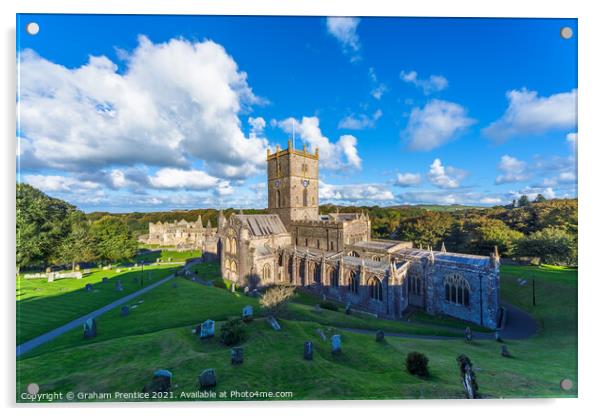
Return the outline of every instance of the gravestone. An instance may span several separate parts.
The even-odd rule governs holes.
[[[259,293],[258,289],[253,289],[250,294],[251,297],[259,297]]]
[[[248,286],[245,286],[244,290],[244,294],[247,295],[248,295],[248,294],[250,290]]]
[[[196,325],[195,330],[194,328],[193,332],[195,335],[200,337],[202,326],[202,324],[198,324],[200,325]]]
[[[504,357],[511,357],[511,355],[508,350],[507,345],[503,344],[501,347],[501,355]]]
[[[117,280],[115,284],[115,287],[116,291],[121,292],[123,291],[123,286],[121,280]]]
[[[203,339],[213,337],[215,334],[215,321],[209,319],[204,322],[201,326],[200,334],[200,338]]]
[[[345,314],[349,315],[350,313],[351,315],[351,302],[348,302],[345,307]]]
[[[52,273],[48,274],[48,276],[47,281],[50,282],[54,282],[54,273]]]
[[[281,329],[281,327],[277,320],[273,317],[271,316],[267,318],[267,321],[270,325],[275,331],[280,331]]]
[[[337,334],[331,337],[331,345],[332,353],[335,354],[339,354],[342,352],[341,343],[341,336]]]
[[[476,399],[478,396],[478,386],[476,380],[476,376],[473,370],[471,361],[468,357],[463,354],[457,357],[457,361],[460,367],[462,382],[464,388],[465,394],[468,399]]]
[[[494,334],[495,338],[496,341],[498,342],[502,342],[501,334],[500,333],[499,329],[496,329]]]
[[[318,313],[322,311],[321,310],[320,304],[315,304],[314,309],[314,311]]]
[[[121,309],[121,316],[128,316],[130,312],[130,308],[127,306],[122,306]]]
[[[234,282],[232,282],[230,287],[231,293],[235,293],[236,289],[236,283]]]
[[[95,318],[91,318],[86,321],[83,326],[83,335],[85,339],[94,338],[97,334],[97,325],[96,320]]]
[[[152,381],[144,387],[143,392],[148,393],[169,392],[171,388],[172,373],[167,370],[158,370],[154,372]]]
[[[198,382],[201,389],[206,389],[211,388],[216,386],[217,384],[216,372],[213,368],[209,368],[202,371],[198,378]]]
[[[242,317],[243,321],[247,322],[252,320],[253,318],[253,310],[252,306],[248,305],[244,307],[242,311]]]
[[[384,331],[380,330],[379,329],[376,333],[376,342],[383,342],[385,338],[385,334]]]
[[[473,336],[471,328],[467,326],[465,330],[465,341],[467,342],[471,342],[473,338]]]
[[[85,285],[85,289],[87,292],[91,292],[93,291],[93,287],[92,284],[89,283]]]
[[[47,274],[52,272],[52,269],[49,267],[48,266],[45,270],[45,274],[46,272]]]
[[[177,283],[175,282],[172,283],[172,288],[177,288]]]
[[[327,299],[326,294],[322,294],[322,301],[326,301]]]
[[[107,283],[109,279],[107,277],[103,277],[102,279],[102,283]]]
[[[240,364],[242,364],[244,360],[244,351],[243,347],[233,347],[231,350],[231,364],[235,365]]]
[[[312,360],[313,358],[313,344],[311,341],[308,341],[304,342],[304,359],[307,360]]]

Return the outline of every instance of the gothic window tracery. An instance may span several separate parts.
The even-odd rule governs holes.
[[[470,287],[466,279],[458,274],[454,274],[446,277],[444,281],[445,289],[445,300],[449,302],[454,304],[468,307],[470,304]]]

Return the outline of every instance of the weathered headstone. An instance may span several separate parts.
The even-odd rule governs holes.
[[[117,280],[115,284],[115,287],[116,291],[121,292],[124,290],[123,287],[121,280]]]
[[[90,318],[84,323],[83,328],[83,335],[85,339],[94,338],[97,334],[97,326],[96,319],[94,318]]]
[[[320,311],[321,313],[321,309],[320,304],[315,304],[314,309],[314,311],[319,313]]]
[[[253,310],[252,306],[248,305],[244,307],[242,311],[242,317],[243,321],[249,321],[253,319]]]
[[[54,273],[49,273],[48,276],[47,281],[50,282],[54,282]]]
[[[93,291],[93,287],[92,284],[88,283],[85,285],[85,289],[87,292],[91,292]]]
[[[511,354],[509,353],[507,345],[503,344],[501,347],[501,355],[504,357],[511,357]]]
[[[129,306],[122,306],[121,309],[121,316],[128,316],[130,311],[130,310]]]
[[[502,340],[501,336],[500,331],[499,329],[496,329],[494,334],[495,338],[496,341],[498,342],[502,342]]]
[[[244,290],[244,294],[247,295],[248,295],[248,294],[250,290],[251,289],[247,286],[245,286]]]
[[[342,352],[341,343],[341,336],[337,334],[331,337],[331,345],[332,353],[334,354],[338,354]]]
[[[230,287],[231,293],[235,293],[236,289],[236,283],[234,282],[232,282]]]
[[[311,341],[308,341],[304,342],[304,359],[307,360],[312,360],[313,358],[313,344]]]
[[[171,388],[172,373],[167,370],[158,370],[154,372],[152,381],[144,387],[143,392],[169,392]]]
[[[235,365],[240,364],[242,364],[244,360],[244,351],[243,347],[233,347],[231,350],[231,364]]]
[[[203,339],[207,338],[214,337],[215,333],[215,321],[209,319],[202,323],[200,333],[200,338]]]
[[[478,386],[476,380],[476,376],[473,370],[471,361],[468,357],[463,354],[457,357],[457,361],[460,367],[461,376],[464,389],[467,399],[476,399],[478,396]]]
[[[213,368],[209,368],[202,371],[198,378],[199,387],[202,389],[206,389],[214,387],[217,385],[217,379],[215,370]]]
[[[326,342],[327,338],[324,332],[321,328],[318,328],[316,331],[317,333],[324,342],[325,340]]]
[[[267,321],[270,325],[275,331],[280,331],[281,329],[281,327],[275,317],[271,316],[267,318]]]
[[[472,330],[471,328],[467,326],[465,330],[465,341],[467,342],[471,342],[473,338]]]
[[[380,330],[379,329],[376,333],[376,341],[379,342],[383,342],[385,338],[385,335],[384,331]]]

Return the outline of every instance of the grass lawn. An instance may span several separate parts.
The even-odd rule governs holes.
[[[256,318],[249,326],[250,337],[244,344],[245,363],[239,366],[231,366],[228,349],[216,340],[200,341],[190,333],[193,326],[209,318],[219,321],[240,313],[242,306],[250,304],[257,308],[257,300],[179,278],[175,289],[169,282],[142,296],[144,300],[128,317],[120,317],[116,309],[98,318],[99,336],[91,340],[83,340],[80,330],[70,332],[32,351],[17,361],[17,392],[23,392],[29,382],[39,383],[41,392],[112,392],[116,391],[137,392],[151,379],[154,370],[165,367],[174,373],[173,390],[176,399],[180,399],[180,393],[197,391],[196,378],[204,368],[215,368],[218,376],[217,391],[291,391],[294,399],[391,399],[414,398],[463,398],[456,358],[459,353],[466,353],[474,363],[480,393],[485,397],[575,397],[577,389],[577,274],[575,270],[549,270],[545,268],[502,267],[502,295],[504,299],[532,313],[542,325],[540,331],[532,339],[506,342],[513,359],[500,356],[500,344],[493,341],[477,341],[469,345],[460,340],[430,340],[387,337],[386,343],[376,343],[373,336],[348,332],[334,326],[372,325],[369,318],[323,310],[316,313],[309,304],[291,303],[287,319],[281,319],[282,332],[274,332],[262,318]],[[409,375],[404,369],[404,358],[409,351],[421,351],[429,357],[430,377],[423,380]],[[328,342],[322,341],[316,332],[319,327],[328,335],[338,333],[342,335],[343,355],[334,357],[330,352]],[[522,277],[533,276],[538,291],[537,306],[531,307],[531,286],[521,286],[515,281],[523,269]],[[303,361],[303,341],[314,341],[314,361]],[[561,391],[559,384],[563,378],[570,378],[575,385],[572,391]],[[387,325],[387,321],[379,321],[380,326]],[[413,325],[406,323],[390,322],[394,324]]]
[[[124,269],[119,274],[114,270],[97,270],[87,275],[82,279],[60,279],[50,283],[45,279],[25,279],[20,276],[17,281],[16,301],[17,325],[17,344],[24,342],[60,326],[141,288],[140,283],[141,272],[138,268],[131,271]],[[173,266],[145,267],[144,274],[144,281],[151,283],[174,272],[177,268]],[[121,280],[123,285],[123,291],[118,293],[115,289],[116,280]],[[84,286],[89,283],[93,285],[93,292],[86,292]],[[109,282],[102,283],[103,276],[109,278]]]
[[[142,261],[154,263],[159,259],[163,262],[184,262],[188,259],[192,258],[196,258],[201,256],[201,250],[188,250],[180,251],[173,249],[164,249],[157,249],[150,251],[144,251],[139,253],[132,261],[138,262]]]

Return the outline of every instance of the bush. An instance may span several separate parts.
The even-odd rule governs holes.
[[[267,290],[262,296],[260,300],[260,304],[267,312],[271,316],[278,316],[285,310],[286,306],[295,294],[295,289],[293,286],[281,285],[277,285]]]
[[[248,335],[245,326],[240,318],[231,318],[221,326],[220,331],[221,342],[228,346],[236,345],[242,343],[247,339]]]
[[[323,301],[320,303],[320,307],[324,309],[335,311],[338,311],[338,307],[334,302],[328,301]]]
[[[428,358],[423,354],[419,352],[411,352],[407,355],[405,363],[407,371],[412,375],[416,375],[422,377],[426,377],[429,375],[428,366]]]

